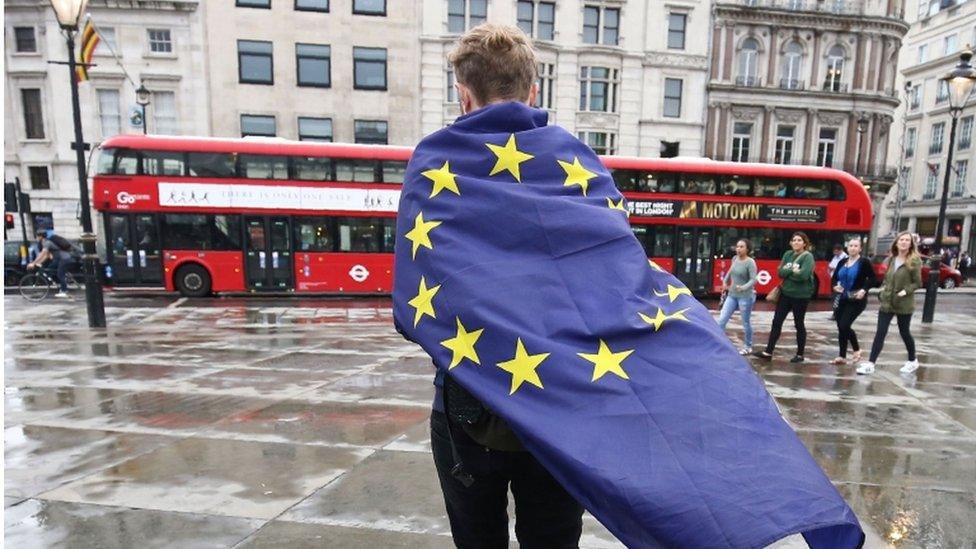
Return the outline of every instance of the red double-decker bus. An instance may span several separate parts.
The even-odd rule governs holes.
[[[371,294],[391,292],[396,208],[410,149],[403,147],[297,142],[274,138],[225,139],[120,135],[103,143],[94,180],[93,202],[104,218],[106,275],[114,287],[157,287],[196,297],[215,292],[270,292]],[[755,241],[761,293],[776,285],[775,267],[793,230],[805,229],[818,246],[816,250],[820,293],[829,293],[825,260],[833,243],[868,232],[871,222],[870,202],[864,188],[848,174],[828,169],[690,160],[606,157],[602,158],[627,198],[633,229],[654,262],[670,270],[696,292],[716,292],[736,239],[745,236]]]

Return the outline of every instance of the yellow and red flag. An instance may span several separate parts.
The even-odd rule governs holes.
[[[100,37],[95,28],[90,18],[88,18],[81,34],[79,57],[79,64],[76,69],[77,78],[79,82],[85,81],[89,79],[87,67],[91,62],[95,49],[100,41]]]

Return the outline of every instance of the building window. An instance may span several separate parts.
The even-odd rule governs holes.
[[[931,199],[935,198],[936,189],[938,181],[939,169],[937,165],[929,164],[927,176],[922,198],[925,199]],[[930,231],[934,233],[936,231]]]
[[[304,141],[320,141],[329,142],[333,141],[333,133],[332,120],[328,118],[298,117],[299,140]]]
[[[25,123],[25,137],[28,139],[44,139],[45,136],[42,110],[40,89],[21,89],[22,105]]]
[[[617,45],[619,40],[619,8],[608,8],[588,5],[584,7],[583,38],[584,43],[612,45]]]
[[[682,79],[669,78],[665,78],[664,95],[663,116],[671,118],[679,118],[681,114],[682,91],[683,83]]]
[[[353,47],[354,63],[354,88],[366,90],[387,90],[387,50],[382,48]]]
[[[34,27],[14,27],[15,41],[15,51],[18,53],[33,53],[37,52],[36,40]]]
[[[618,83],[618,70],[605,67],[589,67],[583,66],[581,70],[581,86],[580,111],[615,112],[615,105]]]
[[[948,85],[946,81],[941,79],[937,81],[937,93],[935,99],[935,104],[938,105],[947,101],[948,101],[949,94]]]
[[[487,17],[487,0],[448,0],[448,31],[452,33],[461,33],[468,29],[479,25],[485,22]]]
[[[239,82],[254,84],[273,84],[273,46],[271,41],[260,41],[238,40]]]
[[[103,139],[109,137],[121,134],[120,92],[118,90],[106,89],[97,89],[96,92],[98,104],[98,113],[101,129],[101,135]]]
[[[844,50],[840,45],[835,45],[829,50],[827,62],[827,70],[823,89],[827,91],[842,92],[846,91],[846,87],[842,84],[844,60],[845,54]]]
[[[779,164],[791,164],[794,145],[795,126],[789,125],[781,125],[777,127],[777,133],[775,145],[774,159],[774,163]]]
[[[685,38],[687,19],[687,14],[683,13],[669,13],[669,22],[667,44],[668,48],[681,50],[685,49]]]
[[[49,190],[50,188],[49,172],[47,166],[29,166],[28,170],[31,188],[33,190]]]
[[[837,130],[833,128],[821,128],[819,132],[817,159],[817,165],[824,167],[833,167],[836,142]]]
[[[452,67],[448,67],[446,70],[446,102],[450,103],[454,103],[458,101],[457,90],[455,84],[455,74]]]
[[[759,80],[757,76],[758,64],[759,45],[758,41],[752,38],[747,38],[742,44],[739,54],[737,85],[746,86],[759,86]]]
[[[330,87],[331,81],[331,49],[329,45],[296,44],[297,80],[298,86],[325,87]]]
[[[585,132],[578,132],[578,138],[590,147],[596,154],[603,155],[612,155],[615,151],[615,134],[606,132],[597,132],[587,131]]]
[[[903,167],[901,171],[901,175],[897,183],[898,187],[898,200],[906,200],[908,197],[908,192],[911,180],[911,167]]]
[[[940,123],[933,124],[929,150],[929,155],[942,153],[943,140],[945,127],[945,122],[938,122]]]
[[[31,212],[31,225],[35,231],[48,230],[54,230],[53,215],[51,212]]]
[[[174,91],[158,91],[153,93],[153,107],[155,133],[166,135],[175,135],[179,133],[177,109]]]
[[[388,123],[384,121],[354,120],[355,143],[374,144],[388,144]]]
[[[554,92],[555,70],[555,65],[551,63],[539,63],[537,68],[538,74],[538,92],[534,106],[545,109],[554,109]]]
[[[148,29],[149,48],[151,53],[172,53],[173,49],[173,46],[170,29]]]
[[[271,0],[236,0],[236,6],[239,7],[261,8],[270,9],[271,7]]]
[[[790,90],[803,89],[803,83],[800,79],[802,68],[802,57],[803,51],[801,45],[795,41],[788,43],[784,50],[783,60],[781,72],[780,88]]]
[[[294,9],[300,11],[306,11],[329,12],[329,0],[295,0]]]
[[[922,89],[923,89],[921,84],[918,84],[911,87],[909,93],[909,108],[913,111],[918,110],[921,104],[922,96]]]
[[[973,115],[964,117],[960,120],[959,141],[958,149],[963,150],[967,149],[971,146],[971,142],[974,119]]]
[[[99,27],[98,29],[100,41],[96,46],[95,53],[97,55],[112,55],[113,51],[118,51],[116,43],[116,32],[115,28],[109,27]]]
[[[386,0],[353,0],[353,5],[352,10],[353,14],[369,15],[376,16],[386,16]]]
[[[928,44],[923,44],[918,47],[917,52],[917,64],[921,64],[927,61],[928,53]]]
[[[749,123],[735,122],[733,126],[732,147],[732,155],[731,160],[737,162],[749,162],[749,157],[752,125]]]
[[[917,129],[913,127],[906,130],[905,143],[905,158],[910,158],[914,156],[917,140]]]
[[[259,136],[272,137],[276,136],[276,121],[274,116],[266,115],[253,115],[243,114],[240,119],[241,127],[241,133],[242,137],[253,136]]]
[[[968,168],[968,160],[961,160],[956,162],[956,175],[952,191],[952,197],[959,197],[963,196],[966,185],[966,180]]]
[[[954,34],[949,36],[945,37],[944,42],[944,55],[950,55],[958,51],[958,34]]]
[[[519,0],[517,4],[517,21],[519,28],[529,36],[544,40],[553,40],[554,36],[554,17],[555,3],[551,2],[536,2],[529,0]]]

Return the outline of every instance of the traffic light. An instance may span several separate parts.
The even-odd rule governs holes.
[[[961,220],[950,220],[948,228],[948,236],[953,237],[962,237],[963,223]]]
[[[31,214],[31,208],[30,197],[29,193],[19,192],[19,211],[27,214]]]
[[[11,213],[5,213],[5,228],[9,230],[14,228],[14,215]]]
[[[17,192],[15,183],[10,183],[4,182],[5,212],[17,212]]]

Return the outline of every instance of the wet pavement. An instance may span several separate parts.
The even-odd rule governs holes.
[[[428,421],[433,368],[420,350],[393,332],[389,300],[237,298],[188,301],[169,296],[107,296],[108,330],[88,331],[83,301],[48,301],[32,307],[17,296],[5,296],[4,380],[5,542],[12,547],[453,547],[429,450]],[[976,316],[976,294],[941,293],[936,325],[913,324],[922,366],[913,377],[897,374],[906,353],[895,328],[891,330],[875,376],[856,376],[852,365],[833,366],[835,329],[822,302],[809,313],[807,363],[791,365],[792,327],[788,322],[774,362],[754,364],[789,421],[869,530],[868,547],[976,548]],[[589,515],[585,516],[582,546],[596,548],[621,546]],[[856,325],[863,346],[870,346],[877,309],[873,304]],[[772,314],[764,306],[754,317],[757,344],[764,342]],[[731,338],[740,344],[741,331],[737,319],[730,324]],[[802,547],[803,543],[791,538],[776,547]]]

